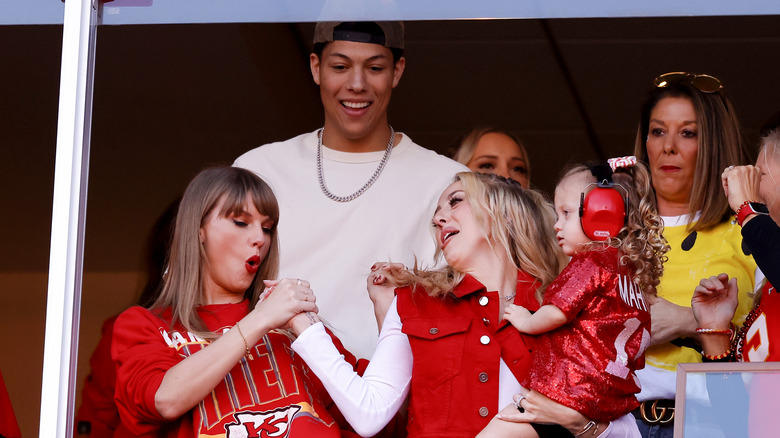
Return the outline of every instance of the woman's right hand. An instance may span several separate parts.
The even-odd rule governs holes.
[[[513,397],[515,405],[510,405],[510,408],[502,410],[496,417],[504,421],[523,423],[528,422],[542,424],[558,424],[573,433],[579,433],[589,421],[588,419],[577,411],[571,408],[561,404],[534,390],[522,390],[521,394],[517,394]],[[602,430],[605,426],[601,426]]]
[[[317,313],[316,298],[308,282],[304,280],[287,278],[279,280],[265,280],[266,289],[262,294],[250,316],[259,318],[270,329],[285,327],[292,318],[303,312],[312,312]]]
[[[759,190],[761,173],[759,168],[751,165],[746,165],[742,166],[730,166],[725,169],[722,174],[722,185],[730,206],[733,211],[737,212],[743,203],[747,201],[764,202],[760,199]]]

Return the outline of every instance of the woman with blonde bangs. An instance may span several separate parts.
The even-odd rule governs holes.
[[[297,279],[275,280],[278,264],[278,244],[276,234],[279,213],[277,201],[269,186],[250,171],[233,167],[221,167],[203,170],[190,183],[180,203],[161,295],[149,309],[137,306],[122,313],[115,322],[111,351],[117,372],[115,399],[123,425],[135,435],[176,437],[221,436],[256,436],[262,430],[286,431],[288,437],[341,437],[339,428],[320,399],[316,380],[311,382],[305,364],[290,353],[290,336],[283,330],[296,315],[306,318],[306,312],[317,312],[315,300],[307,282]]]
[[[467,166],[474,172],[493,173],[517,181],[525,188],[530,187],[530,162],[527,150],[522,142],[513,134],[507,131],[495,128],[476,128],[467,134],[460,142],[452,157],[456,161]]]
[[[347,420],[361,436],[372,436],[388,422],[409,394],[407,433],[409,437],[475,437],[502,408],[512,402],[513,395],[524,390],[520,384],[528,375],[533,341],[502,319],[504,308],[514,303],[536,311],[539,307],[539,297],[565,264],[565,258],[557,245],[552,225],[554,214],[550,204],[539,192],[524,189],[515,181],[494,175],[467,172],[458,174],[454,183],[443,192],[433,215],[434,233],[439,254],[446,260],[446,268],[429,270],[413,269],[408,271],[396,265],[376,264],[367,280],[368,288],[395,295],[384,320],[375,352],[363,376],[357,376],[327,340],[322,324],[295,318],[291,327],[299,335],[292,348],[310,364]],[[538,392],[525,394],[527,421],[559,424],[573,433],[581,431],[589,421],[574,410],[555,402]],[[602,431],[602,437],[638,437],[634,420],[629,414],[609,424]]]
[[[643,436],[671,437],[673,433],[673,419],[677,363],[702,361],[697,325],[690,307],[692,294],[700,279],[725,272],[739,280],[740,306],[733,321],[739,325],[750,309],[750,300],[746,295],[755,289],[758,272],[752,256],[744,252],[739,227],[729,221],[729,206],[721,186],[720,176],[723,169],[731,165],[745,164],[749,161],[735,110],[718,79],[710,75],[674,72],[659,76],[642,108],[634,154],[649,165],[659,213],[664,221],[664,236],[671,247],[658,290],[658,299],[651,303],[652,327],[652,342],[646,353],[646,367],[637,373],[642,384],[642,390],[638,397],[642,404],[635,414]]]

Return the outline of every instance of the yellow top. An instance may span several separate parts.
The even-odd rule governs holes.
[[[744,253],[742,247],[741,227],[728,221],[720,224],[706,231],[693,232],[686,230],[686,224],[674,226],[665,226],[664,234],[671,248],[667,255],[669,260],[664,265],[664,272],[658,288],[658,296],[678,305],[690,307],[693,292],[701,279],[726,272],[730,278],[737,278],[739,290],[739,304],[733,322],[739,326],[751,309],[752,299],[748,294],[754,292],[755,286],[756,264],[752,256]],[[646,364],[671,371],[676,371],[676,363],[701,362],[701,354],[691,348],[674,346],[671,342],[648,348],[646,352]]]

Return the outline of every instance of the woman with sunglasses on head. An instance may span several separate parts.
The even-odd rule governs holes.
[[[530,163],[527,150],[521,141],[514,135],[504,130],[493,128],[476,128],[467,134],[461,141],[452,158],[465,165],[471,170],[475,172],[496,174],[517,181],[525,188],[530,187]]]
[[[727,97],[720,81],[713,76],[677,72],[660,75],[642,107],[634,154],[649,165],[659,213],[664,221],[664,235],[671,248],[657,292],[658,299],[651,303],[652,329],[652,342],[646,353],[646,367],[638,372],[642,388],[638,398],[642,403],[635,414],[643,436],[672,437],[677,363],[702,361],[702,355],[699,351],[697,325],[690,307],[691,296],[700,279],[724,272],[738,279],[742,294],[734,323],[740,323],[750,310],[749,292],[753,291],[759,272],[752,257],[744,251],[738,225],[730,223],[728,203],[721,186],[720,173],[728,166],[748,163],[748,158],[733,105]]]
[[[279,259],[276,227],[280,216],[277,201],[269,186],[250,171],[233,167],[221,167],[203,170],[189,184],[182,198],[175,224],[168,262],[160,296],[148,309],[136,306],[122,313],[115,321],[111,355],[117,368],[115,400],[124,426],[136,435],[176,437],[235,436],[271,436],[271,432],[290,437],[340,437],[339,428],[320,399],[304,363],[291,354],[289,333],[280,331],[296,313],[318,311],[307,281],[292,279],[275,280]]]
[[[297,316],[290,324],[299,337],[292,346],[311,366],[353,428],[362,436],[372,436],[390,420],[409,394],[407,430],[409,437],[474,438],[502,408],[510,404],[515,393],[527,392],[522,406],[525,421],[560,425],[573,434],[582,432],[591,422],[578,412],[534,391],[528,392],[519,383],[529,376],[533,338],[521,333],[501,318],[510,303],[538,311],[543,292],[566,263],[555,238],[553,209],[539,192],[523,189],[516,181],[489,174],[464,172],[442,193],[433,216],[433,231],[438,254],[444,256],[447,266],[437,270],[404,269],[392,263],[371,272],[368,279],[368,288],[398,288],[384,320],[375,352],[363,376],[356,375],[329,342],[322,325]],[[598,437],[635,437],[640,436],[630,413],[609,424],[603,422]]]

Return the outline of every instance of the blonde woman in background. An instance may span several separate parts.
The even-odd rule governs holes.
[[[471,170],[475,172],[496,174],[517,181],[525,188],[530,187],[530,163],[527,151],[521,141],[514,135],[506,131],[493,128],[479,128],[473,130],[462,139],[457,149],[453,155],[453,159],[465,165]]]

